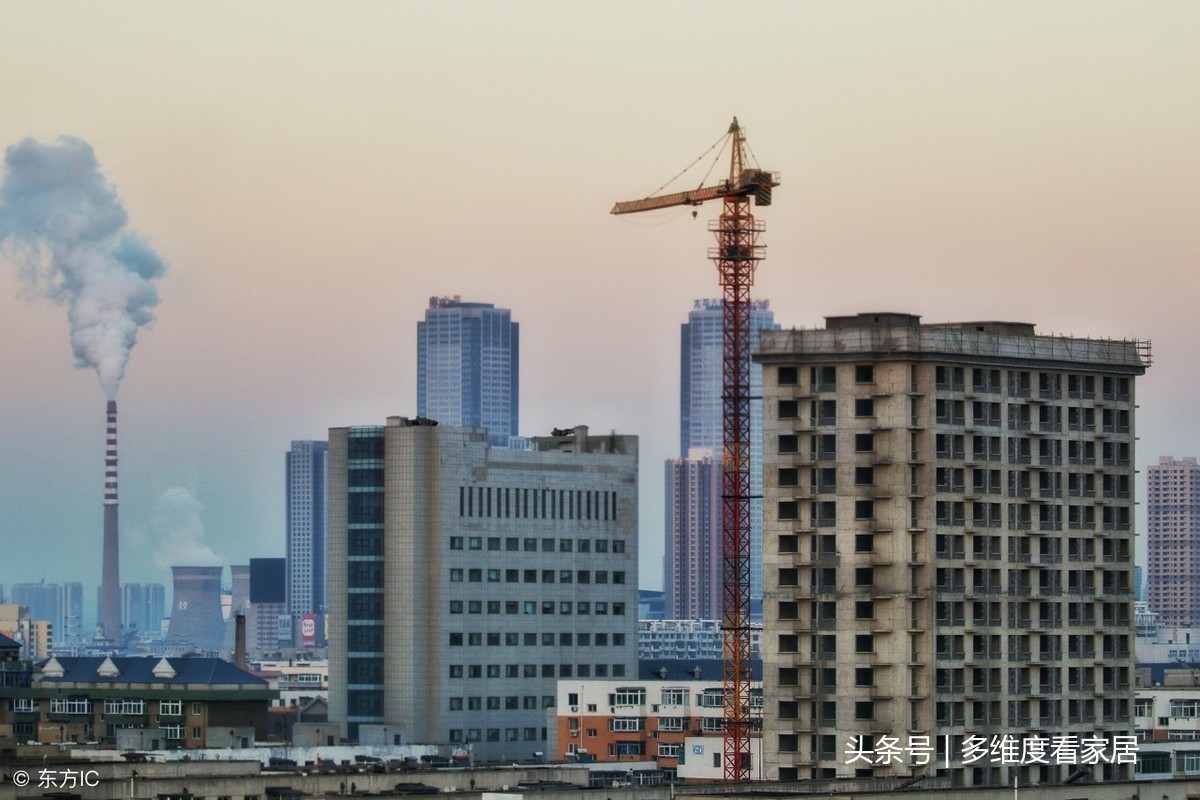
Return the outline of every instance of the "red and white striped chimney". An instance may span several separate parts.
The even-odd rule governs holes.
[[[122,636],[119,566],[118,496],[117,483],[117,407],[115,401],[109,400],[107,404],[107,422],[102,569],[100,623],[105,637],[112,642],[119,642]]]

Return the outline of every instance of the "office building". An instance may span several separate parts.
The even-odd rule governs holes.
[[[918,776],[927,771],[913,752],[892,760],[879,750],[891,737],[905,749],[915,736],[950,745],[951,763],[944,771],[954,785],[991,786],[1132,777],[1131,764],[1101,763],[1080,774],[1064,763],[966,761],[967,737],[1119,736],[1130,733],[1134,630],[1132,587],[1135,378],[1150,364],[1148,343],[1038,335],[1031,324],[995,322],[926,325],[907,313],[828,317],[824,329],[764,333],[757,358],[765,369],[767,598],[763,639],[766,773],[785,780],[850,776]]]
[[[518,436],[519,388],[519,325],[511,320],[511,312],[488,303],[469,303],[455,297],[431,297],[424,321],[417,323],[417,408],[419,417],[434,419],[443,426],[487,429],[489,443],[496,447],[510,447],[510,438]]]
[[[287,608],[287,560],[283,558],[251,558],[249,562],[248,578],[249,582],[249,602],[247,607],[246,634],[248,655],[252,658],[260,658],[292,648],[294,641],[294,626]]]
[[[688,465],[695,448],[703,448],[714,454],[718,482],[724,443],[722,396],[724,371],[723,301],[718,299],[695,300],[687,322],[681,325],[680,458],[668,462],[667,508],[686,507],[699,508],[703,497],[680,497],[681,479],[689,473],[706,470],[702,465]],[[719,546],[713,555],[717,563],[713,569],[698,567],[694,572],[685,564],[672,564],[673,553],[694,553],[713,533],[712,525],[716,525],[716,536],[722,536],[718,490],[717,520],[698,515],[689,520],[682,514],[675,518],[681,527],[667,527],[665,591],[679,595],[698,591],[706,596],[720,595],[721,551]],[[762,595],[762,402],[755,399],[750,403],[751,441],[750,468],[751,481],[750,522],[751,543],[750,592],[753,617],[759,618]],[[751,352],[757,349],[761,331],[778,329],[766,299],[750,302]],[[750,366],[751,398],[761,397],[762,368],[756,363]],[[708,493],[708,485],[694,482],[689,485],[696,491]],[[692,579],[703,581],[702,588],[692,590],[685,582]],[[717,586],[708,588],[709,575],[716,575]],[[713,618],[714,614],[706,613],[699,616]],[[672,469],[682,474],[671,477]]]
[[[1200,627],[1200,468],[1195,457],[1177,459],[1164,455],[1147,468],[1147,567],[1146,586],[1150,610],[1158,614],[1159,620],[1165,628],[1183,628]]]
[[[326,461],[328,446],[326,441],[293,441],[286,456],[287,516],[286,556],[287,560],[287,607],[292,620],[293,641],[298,641],[302,619],[307,615],[314,619],[323,619],[326,607]],[[318,638],[324,639],[322,630]]]
[[[429,425],[425,420],[390,417],[385,426],[331,428],[329,441],[330,605],[329,647],[330,677],[329,715],[352,740],[364,741],[386,728],[405,743],[470,743],[476,760],[513,760],[546,751],[548,719],[559,679],[622,678],[635,675],[637,659],[637,439],[621,435],[589,436],[584,426],[532,439],[528,452],[489,447],[485,431]]]

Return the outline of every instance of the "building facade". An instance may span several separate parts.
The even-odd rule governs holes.
[[[382,726],[401,728],[403,743],[445,743],[470,745],[477,760],[526,758],[545,750],[557,679],[619,678],[636,675],[637,541],[637,439],[628,435],[588,436],[585,426],[534,439],[529,452],[488,447],[485,431],[433,426],[426,421],[393,417],[383,426],[330,429],[330,718],[355,740]]]
[[[497,447],[509,447],[511,438],[518,435],[519,401],[519,325],[511,320],[511,311],[486,303],[469,303],[455,297],[431,297],[424,320],[417,323],[417,407],[419,416],[435,420],[444,426],[487,429],[489,443]]]
[[[122,616],[124,629],[132,635],[140,639],[157,638],[162,636],[162,621],[166,617],[165,586],[160,583],[127,583],[122,586]]]
[[[722,484],[723,480],[721,458],[710,449],[693,448],[687,458],[667,460],[665,477],[667,490],[665,510],[666,550],[664,561],[664,590],[665,612],[670,619],[720,619],[722,614]]]
[[[1160,622],[1167,628],[1200,627],[1200,468],[1195,457],[1177,459],[1166,455],[1147,467],[1147,591],[1150,610],[1158,614]]]
[[[654,761],[666,778],[697,777],[719,780],[722,775],[724,692],[722,680],[675,679],[671,680],[615,680],[558,681],[555,759],[606,762]],[[761,714],[763,697],[761,681],[751,681],[751,711],[756,716]],[[685,776],[688,761],[694,762],[693,776]]]
[[[926,769],[910,756],[895,760],[868,755],[889,736],[904,744],[915,735],[951,745],[951,782],[971,786],[1062,782],[1077,768],[1059,763],[1008,765],[959,759],[969,736],[1127,735],[1132,711],[1134,380],[1149,365],[1149,347],[1141,342],[1037,336],[1032,325],[994,322],[929,325],[906,313],[829,317],[825,329],[765,333],[758,356],[765,369],[767,554],[764,681],[770,702],[763,742],[768,774],[782,779],[920,774]],[[1130,764],[1105,763],[1091,769],[1091,780],[1130,777]]]
[[[145,657],[56,657],[38,666],[25,686],[4,689],[5,702],[0,703],[0,726],[11,725],[14,737],[21,741],[35,740],[47,744],[74,742],[124,743],[137,749],[200,748],[214,746],[248,746],[267,737],[267,708],[277,694],[261,679],[221,659],[193,657],[172,659]]]
[[[718,475],[724,444],[723,413],[722,407],[724,364],[723,301],[719,299],[696,300],[686,322],[681,325],[680,459],[667,462],[668,477],[666,502],[669,514],[673,506],[698,507],[702,497],[679,497],[680,481],[671,477],[673,466],[687,475],[694,448],[703,448],[715,454]],[[715,522],[703,516],[676,517],[681,527],[667,527],[667,561],[664,587],[669,594],[689,594],[688,581],[707,581],[712,570],[701,568],[690,570],[686,564],[671,565],[672,554],[695,551],[715,533],[719,541],[722,523],[719,504]],[[762,402],[755,399],[750,403],[751,441],[750,468],[751,481],[750,524],[751,543],[750,590],[753,617],[759,618],[762,592]],[[750,302],[751,352],[757,349],[761,331],[778,329],[767,299]],[[707,618],[719,617],[721,554],[719,543],[715,552],[717,584],[714,590],[700,589],[701,594],[718,596],[717,614],[702,614]],[[757,363],[750,366],[751,398],[761,397],[762,369]],[[707,485],[694,482],[688,486],[695,491],[708,492]],[[670,589],[672,579],[678,586]],[[718,505],[720,493],[718,476]]]
[[[719,661],[724,658],[724,637],[720,619],[653,619],[640,618],[638,630],[638,653],[640,661],[657,660],[684,661],[697,659]],[[762,623],[750,623],[751,659],[760,659]]]
[[[54,634],[53,647],[78,645],[84,642],[82,618],[83,606],[83,589],[81,583],[49,584],[44,581],[36,583],[18,583],[11,586],[12,603],[27,606],[31,618],[49,623]]]
[[[301,623],[306,614],[317,620],[323,619],[326,609],[326,463],[328,444],[324,441],[293,441],[286,457],[287,530],[286,535],[287,581],[286,589],[288,612],[292,617],[293,640],[299,643]],[[323,631],[317,631],[317,639],[324,640]]]

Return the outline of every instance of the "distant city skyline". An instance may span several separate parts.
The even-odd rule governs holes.
[[[530,436],[577,424],[640,435],[642,575],[652,589],[662,576],[665,461],[679,454],[679,314],[693,299],[717,293],[710,206],[613,218],[612,202],[698,185],[717,157],[706,150],[738,115],[757,165],[781,173],[771,206],[758,213],[767,250],[753,286],[785,328],[819,326],[826,315],[902,309],[935,320],[1035,320],[1044,331],[1153,339],[1155,366],[1140,386],[1138,463],[1169,453],[1200,454],[1192,400],[1200,391],[1197,365],[1200,215],[1200,84],[1193,78],[1200,5],[1002,2],[877,4],[746,2],[737,15],[757,41],[753,58],[717,58],[729,39],[728,8],[708,1],[577,8],[536,0],[520,6],[379,4],[349,14],[340,6],[305,3],[302,15],[261,3],[239,9],[239,25],[187,0],[172,4],[131,3],[139,24],[121,25],[110,6],[5,5],[0,20],[18,35],[0,53],[5,99],[0,148],[70,135],[88,143],[135,230],[171,268],[157,280],[153,325],[141,328],[121,386],[121,581],[170,583],[169,567],[186,551],[234,564],[285,552],[286,518],[278,458],[292,440],[322,439],[330,426],[416,415],[416,327],[432,296],[458,295],[512,309],[521,326],[520,433]],[[83,582],[87,618],[99,579],[105,392],[74,364],[66,308],[36,299],[9,253],[0,255],[0,396],[0,539],[6,543],[0,583]],[[187,515],[163,511],[186,490]],[[674,183],[663,183],[693,161],[698,167]],[[1133,490],[1145,499],[1144,471]]]

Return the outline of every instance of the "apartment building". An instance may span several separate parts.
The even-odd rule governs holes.
[[[765,693],[764,754],[768,776],[783,779],[939,775],[962,787],[1113,779],[1132,776],[1132,764],[1115,758],[1084,764],[1050,758],[1006,758],[1000,750],[979,754],[978,743],[1041,742],[1054,735],[1111,739],[1131,733],[1133,649],[1133,508],[1135,380],[1150,365],[1148,343],[1038,335],[1031,324],[999,322],[921,324],[919,316],[890,313],[827,318],[825,329],[765,332],[756,358],[764,367],[765,592],[763,656]]]

